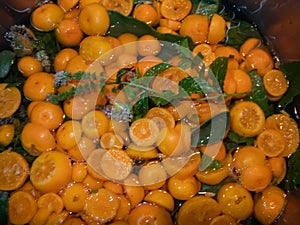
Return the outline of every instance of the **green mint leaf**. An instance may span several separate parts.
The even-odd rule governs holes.
[[[207,82],[207,81],[200,77],[189,77],[191,76],[184,78],[179,82],[179,86],[183,89],[180,89],[181,94],[185,95],[190,95],[193,93],[200,94],[217,93],[217,92],[215,88],[211,86],[211,84]],[[183,93],[184,92],[186,93]]]
[[[0,216],[1,220],[0,221],[0,225],[7,225],[8,223],[8,204],[9,192],[0,191]]]
[[[233,147],[237,147],[239,145],[254,145],[254,141],[256,140],[256,137],[243,137],[239,135],[231,130],[228,133],[226,140],[227,144],[231,143],[231,145],[236,145]]]
[[[141,96],[141,97],[133,107],[132,110],[133,120],[135,120],[139,118],[141,118],[145,116],[149,109],[149,100],[147,96]]]
[[[198,170],[201,171],[207,170],[218,169],[222,168],[222,166],[220,162],[216,160],[211,157],[207,156],[208,155],[203,154],[201,160]]]
[[[164,62],[153,66],[146,71],[144,75],[144,77],[151,77],[155,76],[160,73],[169,68],[172,66],[170,63],[166,63]]]
[[[3,78],[7,76],[13,64],[16,54],[14,52],[6,50],[4,50],[0,52],[0,78]]]
[[[192,0],[193,4],[193,13],[202,15],[206,15],[210,17],[214,14],[218,12],[221,5],[221,1],[219,0],[201,0],[200,2],[198,1]],[[197,3],[199,4],[196,4]]]
[[[218,83],[218,85],[223,92],[224,80],[226,75],[228,62],[228,58],[226,57],[220,57],[216,59],[215,59],[210,66],[211,71],[213,76],[214,76]]]
[[[255,70],[249,73],[250,76],[252,81],[252,89],[249,95],[245,98],[243,99],[252,101],[256,103],[262,108],[265,113],[266,116],[268,116],[272,114],[273,110],[273,105],[269,103],[269,101],[267,97],[267,93],[266,92],[263,84],[262,77],[257,74]]]
[[[299,62],[295,62],[287,63],[281,66],[280,68],[286,76],[286,77],[289,82],[289,86],[287,91],[283,97],[281,99],[278,104],[278,107],[281,108],[285,107],[288,104],[293,102],[294,97],[300,94],[300,81],[299,77],[300,65],[300,60]]]
[[[209,119],[204,122],[199,126],[193,129],[191,133],[191,142],[193,147],[217,143],[219,141],[223,140],[225,135],[225,132],[229,129],[230,123],[230,116],[229,112],[222,112],[213,116]]]

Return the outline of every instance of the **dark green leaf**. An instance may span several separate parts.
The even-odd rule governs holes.
[[[219,190],[225,183],[224,181],[220,182],[219,184],[215,185],[210,185],[202,183],[201,187],[201,191],[204,192],[209,192],[217,194]]]
[[[203,154],[201,160],[201,164],[200,162],[199,169],[197,170],[201,171],[214,169],[218,169],[222,168],[222,166],[219,161],[216,160],[211,157],[207,156],[208,155]]]
[[[221,0],[201,0],[199,3],[199,0],[197,1],[192,1],[193,3],[193,8],[192,12],[196,14],[205,15],[211,17],[213,14],[218,13],[219,10],[221,5]]]
[[[133,120],[135,120],[139,118],[141,118],[145,116],[149,109],[149,106],[148,97],[144,97],[142,96],[133,107],[132,110],[133,118],[134,116]]]
[[[239,49],[242,44],[249,38],[251,37],[260,38],[261,40],[261,36],[259,32],[256,27],[249,23],[243,20],[235,20],[237,21],[232,21],[232,25],[231,26],[227,32],[227,38],[225,42],[225,44],[233,47],[237,49]]]
[[[155,76],[161,72],[171,67],[172,65],[170,63],[166,63],[165,62],[161,63],[160,63],[156,65],[155,65],[148,69],[144,75],[144,77],[150,77]]]
[[[235,131],[230,130],[227,136],[227,143],[229,139],[232,144],[233,142],[236,147],[238,146],[236,145],[253,145],[256,138],[257,137],[243,137],[234,132]]]
[[[0,52],[0,78],[2,78],[6,77],[9,72],[12,65],[14,61],[16,54],[14,52],[6,50],[4,50]]]
[[[54,31],[46,32],[42,32],[35,30],[37,29],[32,28],[31,30],[33,31],[35,36],[35,40],[33,44],[33,47],[38,51],[40,51],[45,50],[51,61],[52,63],[57,53],[60,51],[61,47],[55,35],[55,33]]]
[[[261,223],[254,217],[256,216],[251,216],[249,217],[245,220],[244,220],[242,224],[245,225],[261,225]]]
[[[228,58],[226,57],[218,57],[218,58],[214,60],[210,66],[211,72],[212,70],[213,75],[218,82],[219,84],[220,90],[223,90],[225,76],[226,76],[228,62]]]
[[[183,96],[189,95],[193,93],[201,94],[216,93],[217,93],[216,89],[215,89],[205,80],[199,77],[190,77],[190,76],[183,79],[179,82],[179,86],[183,89],[180,89],[181,92],[184,91]]]
[[[284,185],[286,190],[291,191],[297,189],[299,186],[300,188],[300,149],[298,148],[296,152],[288,159],[287,166],[288,168],[286,177],[284,181]]]
[[[278,107],[282,108],[293,101],[294,97],[300,94],[300,81],[299,77],[300,65],[300,60],[299,62],[295,62],[287,63],[281,66],[280,68],[284,73],[285,74],[287,79],[289,82],[289,87],[286,93],[281,99],[278,104]]]
[[[263,84],[262,77],[257,74],[256,71],[253,71],[248,74],[250,75],[252,82],[252,88],[251,92],[245,99],[245,100],[249,100],[254,102],[258,104],[263,110],[264,111],[266,116],[268,116],[272,114],[273,110],[273,105],[269,103],[269,101],[267,97],[267,93],[266,92]]]
[[[192,42],[191,38],[178,35],[168,34],[163,34],[159,32],[156,31],[156,30],[145,23],[132,17],[125,16],[115,11],[109,11],[110,23],[110,27],[107,33],[107,35],[111,35],[112,36],[117,37],[124,33],[129,33],[127,32],[134,34],[139,37],[145,34],[149,34],[152,35],[162,41],[166,41],[167,42],[180,44],[183,41],[188,40],[190,46],[193,46],[193,42]]]
[[[175,94],[173,92],[169,91],[165,91],[158,94],[160,95],[154,94],[150,96],[151,102],[153,106],[158,106],[158,107],[166,105],[171,103],[174,104],[177,99]]]
[[[7,225],[8,223],[8,202],[9,194],[8,192],[0,191],[0,219],[1,217],[0,221],[0,225]]]
[[[230,121],[230,117],[229,112],[222,112],[215,115],[206,121],[204,122],[198,127],[193,130],[192,131],[191,139],[192,141],[192,146],[201,146],[209,144],[213,144],[216,143],[224,138],[226,132],[229,128]]]

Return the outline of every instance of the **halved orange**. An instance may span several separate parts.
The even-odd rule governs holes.
[[[72,173],[72,169],[71,162],[68,156],[64,153],[56,150],[44,152],[35,159],[31,167],[30,172],[30,179],[32,183],[37,189],[43,193],[50,192],[54,192],[56,193],[67,185],[71,181]]]
[[[20,90],[16,87],[7,87],[7,84],[5,83],[1,83],[0,86],[0,118],[6,118],[12,116],[18,109],[21,103],[21,94]]]
[[[99,163],[101,164],[101,168],[104,173],[109,179],[116,180],[124,180],[131,173],[132,169],[132,163],[131,159],[125,151],[120,149],[114,148],[106,151],[101,158],[100,162]]]
[[[24,184],[28,176],[29,168],[28,164],[24,157],[18,153],[10,150],[11,149],[9,149],[0,153],[0,190],[7,191],[15,190],[20,187]]]
[[[159,128],[156,123],[152,120],[148,118],[142,118],[134,121],[131,125],[129,129],[130,138],[136,145],[144,147],[151,146],[156,143],[159,137]]]
[[[283,135],[278,131],[274,129],[268,128],[263,131],[258,135],[256,140],[257,146],[258,148],[262,150],[265,155],[270,157],[274,157],[279,155],[284,151],[285,147],[285,139]]]
[[[178,212],[177,217],[177,221],[178,225],[194,224],[198,224],[209,225],[211,220],[217,216],[219,216],[222,212],[221,208],[218,202],[214,199],[209,197],[203,196],[196,196],[186,201],[181,207]]]
[[[190,0],[166,0],[162,1],[160,10],[161,14],[163,17],[168,19],[175,20],[179,21],[183,19],[188,15],[191,10],[192,6],[192,4]]]
[[[37,204],[34,198],[30,193],[23,191],[17,191],[10,196],[8,203],[8,208],[9,220],[11,224],[28,224],[31,220],[35,214],[37,210]]]
[[[101,222],[100,223],[104,224],[112,220],[116,215],[120,205],[120,201],[117,195],[114,193],[104,188],[100,188],[97,192],[98,193],[93,193],[86,199],[86,203],[81,215],[81,216],[87,224],[97,223]]]
[[[166,127],[173,128],[175,127],[175,119],[173,116],[167,109],[159,107],[154,107],[150,109],[145,116],[145,117],[155,121],[154,122],[158,125],[158,127],[161,129]]]
[[[279,155],[282,156],[287,157],[294,153],[297,149],[299,145],[299,132],[297,124],[295,120],[288,116],[284,114],[273,114],[273,115],[267,118],[266,120],[265,127],[268,128],[272,128],[280,132],[283,136],[285,140],[285,148],[283,152]]]
[[[267,93],[272,97],[280,97],[287,91],[288,87],[288,82],[284,75],[282,71],[274,69],[266,73],[263,77],[263,83]]]
[[[131,12],[133,8],[134,1],[132,0],[100,0],[100,3],[108,10],[113,10],[118,12],[126,16],[128,16]]]
[[[265,122],[265,116],[264,112],[260,106],[256,103],[251,101],[239,101],[231,108],[230,113],[230,121],[231,129],[238,134],[245,137],[252,137],[258,135],[262,130],[264,126]]]

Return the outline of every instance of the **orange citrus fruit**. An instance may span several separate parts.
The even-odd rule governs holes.
[[[162,207],[152,204],[148,203],[144,203],[139,205],[132,210],[131,211],[129,215],[128,220],[129,225],[141,224],[162,225],[172,225],[173,223],[170,215],[167,210],[166,210]]]
[[[38,72],[42,72],[43,68],[42,64],[39,60],[32,56],[23,56],[18,62],[17,67],[18,65],[18,69],[22,74],[23,76],[27,77],[34,73]]]
[[[30,179],[32,183],[39,191],[43,193],[52,192],[56,193],[66,186],[71,180],[72,173],[72,169],[71,162],[69,158],[65,153],[54,150],[48,151],[43,153],[35,159],[31,166],[30,173]]]
[[[82,211],[85,205],[85,201],[88,196],[88,192],[87,191],[81,183],[75,183],[65,188],[67,189],[64,189],[61,195],[62,200],[64,207],[68,210],[72,212],[78,212]]]
[[[8,201],[8,212],[9,222],[13,224],[28,224],[31,220],[35,214],[37,210],[37,204],[34,198],[30,193],[23,191],[17,191],[11,195]]]
[[[167,19],[165,18],[161,18],[159,21],[159,25],[163,27],[166,27],[172,29],[173,31],[177,31],[179,30],[181,26],[181,22],[176,20]]]
[[[283,135],[278,131],[274,129],[269,128],[264,130],[257,136],[256,142],[257,146],[257,147],[263,151],[266,156],[270,157],[274,157],[279,155],[284,151],[285,147],[285,139]]]
[[[268,128],[272,128],[280,132],[283,136],[285,140],[285,147],[284,151],[279,155],[282,156],[289,156],[295,152],[299,145],[299,133],[297,124],[295,120],[288,116],[283,114],[274,114],[266,119],[266,122],[265,127]]]
[[[48,94],[54,94],[55,89],[54,86],[54,75],[50,73],[42,72],[38,72],[31,75],[26,79],[24,83],[23,90],[25,97],[33,101],[38,100],[45,100]]]
[[[92,111],[91,111],[84,116],[81,122],[81,126],[84,133],[88,138],[95,139],[100,138],[103,134],[107,132],[109,125],[109,120],[103,112],[99,110],[94,110]]]
[[[249,52],[247,56],[246,54],[245,63],[246,69],[249,71],[253,70],[257,70],[257,73],[262,76],[263,76],[268,72],[274,68],[274,61],[270,53],[265,50],[261,48],[255,48]]]
[[[265,121],[265,116],[264,112],[260,106],[256,103],[251,101],[240,101],[233,105],[233,106],[230,110],[230,125],[232,130],[238,134],[245,137],[252,137],[257,135],[261,132],[264,127]]]
[[[67,120],[69,121],[65,121],[61,126],[60,125],[56,133],[56,140],[58,145],[64,149],[70,149],[76,146],[79,142],[81,138],[82,134],[82,129],[81,125],[79,121],[71,120]]]
[[[79,0],[58,0],[57,3],[64,11],[65,13],[69,11],[73,8],[78,4]]]
[[[147,193],[144,199],[146,201],[150,203],[153,203],[163,207],[169,211],[173,212],[175,204],[174,201],[174,200],[171,194],[165,190],[157,189],[158,190],[153,190]]]
[[[0,190],[7,191],[15,190],[21,187],[25,182],[28,176],[29,168],[29,166],[27,162],[23,156],[16,152],[14,152],[10,150],[6,150],[0,153],[0,175],[1,173],[0,180]]]
[[[100,0],[99,2],[108,10],[113,10],[119,12],[125,16],[128,16],[131,12],[133,8],[134,1],[132,0]]]
[[[56,147],[56,143],[55,139],[53,135],[49,130],[49,129],[41,125],[29,122],[22,129],[20,138],[22,145],[29,154],[34,155],[38,155],[42,152],[52,150]]]
[[[132,160],[124,150],[114,148],[106,151],[103,155],[100,160],[101,166],[101,168],[106,177],[113,180],[124,180],[131,173],[132,169]]]
[[[266,73],[263,77],[263,84],[266,90],[267,94],[271,96],[272,97],[280,97],[287,91],[288,87],[288,82],[284,75],[282,71],[274,69]]]
[[[139,55],[142,56],[151,56],[159,54],[161,49],[161,45],[159,41],[153,36],[148,34],[142,35],[144,36],[139,37],[137,44],[137,50]]]
[[[266,165],[254,165],[245,169],[241,174],[240,179],[241,185],[245,188],[250,191],[259,192],[263,190],[268,186],[270,185],[272,178],[272,170],[270,166]]]
[[[286,195],[282,189],[276,186],[269,186],[261,193],[257,194],[257,196],[254,207],[254,214],[256,219],[263,225],[268,225],[273,223],[276,219],[280,215],[284,208],[286,200]]]
[[[38,124],[43,126],[50,130],[54,130],[58,128],[61,124],[63,122],[64,116],[63,110],[62,110],[60,106],[46,101],[40,101],[36,106],[35,105],[31,111],[30,116],[29,118],[32,123]]]
[[[287,170],[287,166],[285,158],[281,156],[277,156],[279,157],[271,157],[270,156],[269,161],[272,171],[273,177],[273,182],[274,180],[276,184],[279,184],[284,178],[286,174]]]
[[[185,18],[190,12],[192,8],[192,2],[189,0],[165,0],[161,2],[160,12],[163,17],[169,19],[173,20],[177,20],[179,21]]]
[[[213,61],[215,59],[215,55],[210,45],[205,43],[201,43],[201,44],[196,45],[193,50],[193,54],[196,55],[198,55],[200,53],[203,57],[203,61],[206,65],[210,65]]]
[[[89,36],[83,39],[80,44],[79,53],[84,59],[86,62],[90,63],[98,59],[102,62],[103,60],[103,63],[108,62],[106,61],[110,59],[112,52],[110,51],[112,48],[112,46],[106,37],[100,36],[95,36]]]
[[[244,71],[240,69],[235,69],[231,70],[231,71],[233,78],[233,79],[236,84],[236,93],[246,93],[244,94],[250,93],[250,92],[252,89],[252,81],[249,74]]]
[[[149,163],[146,165],[142,166],[140,170],[139,171],[138,178],[140,182],[141,185],[143,185],[144,189],[148,190],[152,190],[160,188],[164,185],[167,179],[167,174],[164,168],[161,163],[155,162],[151,162],[153,163]]]
[[[151,56],[146,56],[140,59],[136,64],[136,72],[138,72],[142,77],[147,71],[147,70],[156,65],[162,62],[162,61],[163,60],[156,56],[153,56],[149,55]]]
[[[217,14],[214,14],[211,19],[209,27],[208,36],[208,42],[211,44],[216,44],[224,40],[226,35],[226,23],[225,19],[221,16]]]
[[[85,72],[88,68],[88,64],[85,59],[84,59],[82,55],[77,55],[73,57],[67,62],[67,63],[64,70],[73,74],[77,72]]]
[[[192,198],[183,203],[183,204],[180,208],[177,215],[177,221],[178,225],[194,224],[198,224],[209,225],[211,220],[216,217],[220,215],[222,212],[221,208],[218,202],[214,199],[209,197],[203,196],[196,196]]]
[[[136,145],[144,147],[150,146],[154,144],[155,144],[158,139],[159,135],[159,128],[156,123],[152,120],[148,118],[142,118],[134,121],[131,125],[129,129],[130,138]]]
[[[216,49],[214,51],[216,58],[219,57],[232,57],[237,60],[239,60],[240,59],[240,55],[238,50],[233,47],[229,46],[219,45],[217,45]]]
[[[143,3],[136,6],[133,11],[133,17],[139,20],[144,22],[150,26],[153,26],[157,24],[158,20],[158,13],[154,6],[152,4],[144,3]]]
[[[4,125],[0,125],[0,145],[4,146],[4,147],[9,145],[12,141],[14,137],[15,133],[15,126],[12,124],[2,124]]]
[[[244,146],[235,151],[233,155],[233,161],[230,167],[234,170],[232,171],[238,175],[239,175],[246,169],[254,165],[264,165],[265,163],[266,157],[264,153],[259,149],[256,147],[250,145],[248,146]]]
[[[21,94],[20,90],[16,87],[6,87],[7,85],[6,83],[2,83],[1,85],[0,83],[0,118],[6,118],[11,116],[18,110],[21,103]]]
[[[179,31],[180,35],[185,36],[189,36],[192,38],[193,42],[197,44],[200,43],[207,41],[209,29],[209,21],[207,15],[191,14],[184,19],[181,25],[181,27]]]
[[[56,213],[60,213],[63,209],[64,208],[64,204],[61,197],[57,194],[53,192],[49,192],[40,196],[40,197],[37,201],[38,208],[45,208],[52,213],[52,212]]]
[[[173,128],[175,127],[175,120],[173,116],[167,109],[160,107],[154,107],[150,109],[145,116],[145,117],[150,119],[157,123],[158,127],[161,129],[166,127]]]
[[[79,24],[81,29],[85,34],[90,35],[102,35],[106,33],[109,27],[110,23],[110,19],[107,11],[103,5],[99,3],[91,3],[82,8],[79,15]]]
[[[196,195],[200,190],[201,186],[199,181],[193,176],[190,176],[182,179],[175,176],[168,178],[167,184],[169,193],[176,199],[181,200],[186,200],[190,199]]]
[[[249,52],[255,48],[260,46],[261,44],[261,40],[257,38],[248,38],[241,46],[239,50],[240,53],[243,58],[247,55],[249,54]]]
[[[59,43],[60,43],[64,46],[70,47],[75,46],[76,46],[79,44],[83,37],[83,32],[82,32],[78,22],[76,20],[72,19],[63,19],[57,26],[55,30],[55,36]]]
[[[90,194],[86,200],[86,202],[83,210],[81,216],[88,224],[100,222],[99,221],[104,224],[112,220],[117,214],[120,205],[120,201],[117,195],[114,193],[104,188],[101,188],[95,193]]]
[[[237,220],[236,220],[232,217],[228,215],[224,214],[222,215],[220,215],[212,219],[211,223],[209,224],[212,225],[238,225]]]
[[[217,194],[217,200],[219,203],[223,213],[229,215],[238,220],[244,220],[248,218],[253,212],[254,201],[250,193],[250,192],[240,185],[236,183],[227,183],[222,186],[219,190]]]
[[[154,79],[151,84],[151,87],[156,90],[159,91],[166,91],[168,90],[173,92],[174,93],[178,93],[179,91],[179,82],[184,78],[189,76],[187,72],[180,68],[175,66],[173,66],[159,73]]]
[[[66,66],[68,61],[69,61],[74,57],[78,55],[77,51],[75,49],[71,48],[65,48],[61,50],[56,54],[56,55],[54,59],[54,68],[55,72],[57,72],[65,69]]]
[[[58,5],[53,3],[48,3],[42,5],[34,10],[31,15],[31,23],[35,29],[39,30],[40,31],[49,31],[54,30],[63,18],[64,16],[64,12],[62,8]]]

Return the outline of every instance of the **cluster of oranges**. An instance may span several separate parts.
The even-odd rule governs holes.
[[[31,25],[41,32],[53,32],[63,48],[57,53],[53,63],[54,71],[45,72],[42,63],[31,54],[20,58],[17,65],[20,72],[26,78],[23,88],[24,97],[30,101],[27,110],[28,123],[23,127],[20,137],[22,147],[36,159],[29,165],[23,156],[10,149],[0,152],[0,190],[11,192],[8,205],[9,221],[13,224],[49,225],[58,224],[100,224],[123,225],[149,224],[170,225],[176,221],[177,225],[192,224],[240,224],[253,214],[262,224],[271,224],[280,214],[284,208],[285,192],[277,186],[283,179],[286,173],[286,158],[298,149],[299,135],[296,122],[285,114],[276,114],[267,118],[259,105],[244,99],[253,89],[249,71],[256,70],[261,77],[269,100],[275,101],[281,98],[287,90],[288,84],[283,73],[275,67],[272,57],[257,38],[250,38],[238,49],[223,45],[228,24],[222,16],[215,14],[211,17],[191,13],[192,5],[191,0],[168,0],[145,2],[135,5],[132,0],[60,0],[56,3],[45,3],[34,10],[31,16]],[[110,25],[108,10],[115,10],[126,16],[131,16],[156,28],[159,32],[190,36],[195,45],[191,52],[195,58],[200,53],[203,57],[203,65],[208,67],[218,57],[228,57],[227,71],[222,88],[227,96],[224,102],[201,100],[206,96],[194,94],[174,105],[152,108],[142,117],[130,123],[109,117],[104,108],[115,103],[135,102],[139,96],[129,96],[115,84],[105,85],[103,91],[94,89],[83,94],[65,99],[60,105],[49,102],[48,95],[67,92],[79,86],[82,81],[72,81],[56,86],[55,77],[63,70],[73,75],[81,71],[103,73],[108,83],[117,79],[117,72],[123,68],[132,68],[122,79],[127,83],[138,74],[142,77],[152,67],[165,61],[159,56],[163,46],[154,36],[146,34],[139,37],[131,33],[124,33],[117,37],[106,35]],[[218,113],[224,111],[230,112],[230,129],[242,137],[255,137],[254,146],[241,146],[236,149],[227,149],[223,141],[192,149],[191,138],[192,130]],[[167,60],[172,66],[157,74],[149,86],[153,92],[179,92],[178,84],[185,77],[196,76],[193,70],[178,68],[182,56],[176,55]],[[0,118],[12,116],[21,105],[21,92],[16,88],[6,88],[6,83],[0,86],[0,102],[15,102],[0,109]],[[14,125],[0,125],[0,144],[8,147],[14,135]],[[203,185],[217,185],[225,182],[217,193],[200,191]],[[182,201],[180,208],[176,208],[176,201]],[[211,162],[217,163],[217,167],[211,168]],[[205,167],[206,159],[211,159]]]

